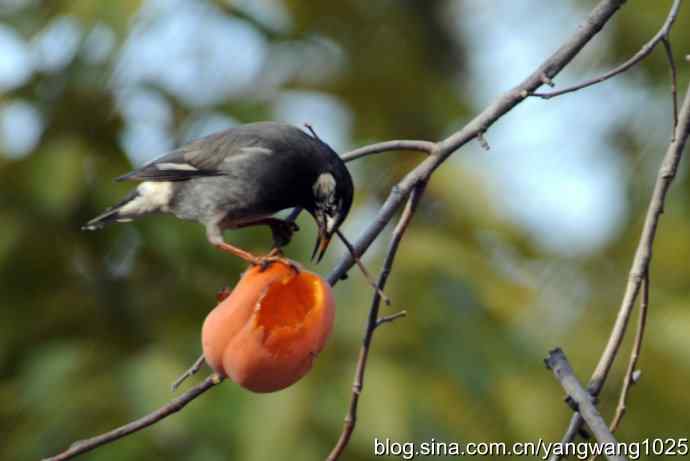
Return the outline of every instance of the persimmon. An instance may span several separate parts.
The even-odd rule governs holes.
[[[273,392],[284,388],[296,382],[310,370],[314,359],[322,349],[331,331],[335,312],[335,305],[330,285],[318,275],[304,270],[297,271],[284,262],[276,261],[264,270],[257,266],[248,269],[234,288],[207,316],[202,329],[202,345],[206,361],[217,373],[229,378],[243,387],[256,392]]]

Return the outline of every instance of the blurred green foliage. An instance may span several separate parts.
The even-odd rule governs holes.
[[[58,16],[76,19],[86,32],[97,24],[112,31],[116,43],[104,61],[89,61],[80,51],[59,71],[36,71],[25,83],[0,96],[0,105],[20,100],[34,105],[45,122],[40,141],[28,156],[0,158],[0,459],[34,459],[61,451],[72,441],[99,433],[150,412],[170,399],[169,385],[200,353],[200,327],[218,289],[236,281],[242,264],[210,248],[199,225],[164,216],[94,233],[82,233],[78,226],[123,195],[127,187],[109,180],[132,167],[122,149],[123,115],[109,83],[119,54],[141,6],[139,1],[98,2],[84,1],[30,1],[23,8],[2,10],[4,24],[29,41]],[[540,361],[550,347],[562,345],[582,380],[586,380],[603,347],[622,294],[656,168],[666,146],[641,147],[645,134],[621,125],[611,127],[612,142],[624,145],[637,170],[626,178],[631,206],[620,234],[601,251],[587,257],[561,257],[543,249],[498,210],[489,205],[484,180],[467,172],[456,162],[448,162],[435,176],[401,249],[387,291],[398,308],[407,308],[409,316],[379,330],[374,340],[356,432],[344,459],[371,459],[373,436],[398,440],[514,441],[559,438],[571,413],[562,401],[562,391]],[[345,57],[336,77],[321,79],[294,72],[278,88],[334,95],[352,113],[352,146],[395,137],[437,139],[477,111],[458,88],[466,55],[476,51],[450,38],[442,1],[368,1],[314,2],[290,0],[283,5],[291,21],[290,29],[272,28],[248,11],[218,0],[219,14],[234,16],[256,30],[279,54],[281,46],[322,40]],[[355,271],[336,288],[338,311],[334,335],[309,376],[291,388],[272,395],[254,395],[225,382],[164,422],[85,456],[89,460],[322,459],[336,440],[349,399],[351,381],[371,293],[360,274]],[[672,190],[660,228],[652,266],[652,300],[647,339],[641,361],[642,381],[632,389],[629,411],[619,432],[622,440],[639,440],[646,437],[688,436],[690,404],[686,388],[690,380],[690,188],[686,162]],[[376,206],[394,182],[420,158],[413,153],[361,160],[355,168],[359,219],[348,222],[346,232],[353,237],[366,221],[366,208]],[[631,54],[661,25],[668,2],[632,2],[616,16],[606,62],[617,63]],[[276,94],[235,96],[206,107],[191,107],[164,88],[151,88],[174,108],[173,133],[178,136],[187,117],[212,109],[246,123],[269,117]],[[636,71],[666,99],[669,69],[658,51]],[[629,340],[600,399],[604,415],[612,415],[629,346]],[[309,218],[300,218],[301,233],[287,250],[290,257],[305,260],[315,232]],[[257,251],[268,248],[269,236],[265,229],[233,232],[231,241]],[[684,9],[673,32],[674,44],[690,41],[690,13]],[[377,246],[366,260],[373,270],[380,267],[383,246]],[[342,249],[334,250],[316,270],[325,272]],[[679,76],[682,90],[689,74],[683,62]],[[298,63],[308,57],[308,49],[289,56]],[[457,155],[483,155],[475,145]]]

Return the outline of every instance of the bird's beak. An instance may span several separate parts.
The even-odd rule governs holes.
[[[317,263],[321,261],[329,245],[331,239],[331,235],[328,230],[328,226],[326,216],[320,213],[316,213],[316,219],[318,230],[318,235],[311,259]]]
[[[320,229],[314,249],[312,255],[311,259],[317,263],[321,261],[328,247],[331,240],[331,236],[327,235],[326,232]]]

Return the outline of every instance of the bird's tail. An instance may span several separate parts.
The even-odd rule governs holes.
[[[135,189],[125,196],[121,201],[104,211],[103,213],[92,219],[82,226],[81,230],[97,230],[102,228],[107,225],[117,222],[127,222],[132,220],[132,215],[129,215],[123,211],[124,208],[139,197],[139,192]]]

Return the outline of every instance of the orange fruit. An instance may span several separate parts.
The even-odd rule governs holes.
[[[264,272],[258,267],[253,267],[246,271],[230,294],[209,313],[202,327],[202,345],[206,361],[216,372],[231,379],[243,387],[256,392],[273,392],[284,388],[296,382],[310,370],[314,359],[322,349],[331,331],[335,312],[335,305],[330,285],[318,275],[307,271],[296,272],[288,265],[280,261],[272,263]]]

